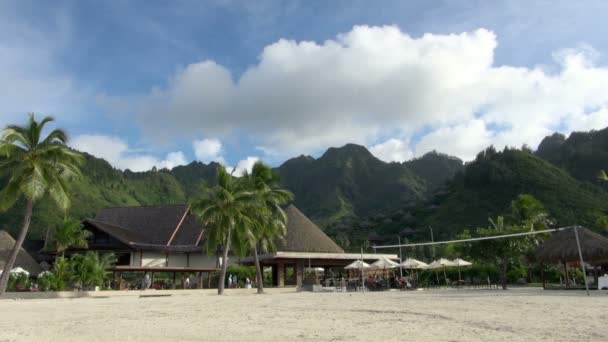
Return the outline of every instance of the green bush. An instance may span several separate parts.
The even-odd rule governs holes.
[[[16,291],[20,289],[24,289],[28,288],[31,284],[30,280],[28,275],[21,273],[10,273],[7,287],[8,291]]]

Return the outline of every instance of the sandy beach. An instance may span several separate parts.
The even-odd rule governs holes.
[[[492,340],[608,341],[608,294],[595,292],[589,299],[582,292],[566,292],[531,290],[461,290],[367,293],[314,293],[276,292],[271,289],[267,295],[256,295],[249,291],[233,291],[222,297],[215,296],[210,291],[165,297],[142,298],[136,295],[99,298],[0,300],[0,341],[168,341],[283,341],[287,340],[310,341],[485,341]]]

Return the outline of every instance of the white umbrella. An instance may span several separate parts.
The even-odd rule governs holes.
[[[400,264],[400,267],[403,268],[413,270],[420,269],[424,269],[428,268],[429,265],[421,261],[412,258],[408,258]],[[419,274],[415,273],[416,281],[418,280],[418,275]]]
[[[428,268],[429,265],[416,259],[408,258],[400,264],[401,267],[407,269],[424,269]]]
[[[368,268],[371,266],[361,260],[357,260],[352,263],[344,267],[346,269],[361,269]]]
[[[447,276],[445,272],[445,267],[450,267],[455,266],[457,265],[453,262],[447,259],[443,258],[440,259],[435,261],[428,265],[428,268],[432,269],[443,268],[444,277],[446,282],[446,285],[448,285],[447,278]]]
[[[371,266],[371,268],[378,269],[387,269],[394,268],[399,266],[399,264],[391,260],[384,257],[383,257],[374,262]]]
[[[459,258],[452,260],[456,267],[459,267],[458,271],[459,277],[459,283],[461,280],[461,276],[460,267],[471,266],[472,264],[472,263]]]

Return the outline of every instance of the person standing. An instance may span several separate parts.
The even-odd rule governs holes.
[[[233,280],[231,273],[228,278],[228,288],[232,288]]]
[[[239,287],[238,280],[238,276],[235,274],[233,278],[233,284],[234,288],[238,288]]]

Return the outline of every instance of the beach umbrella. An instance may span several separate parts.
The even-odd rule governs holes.
[[[368,268],[371,266],[361,260],[357,260],[352,263],[344,267],[346,269],[361,269]]]
[[[388,269],[392,268],[399,267],[399,264],[391,260],[384,257],[383,257],[374,262],[371,266],[371,268],[376,269]]]
[[[417,259],[408,258],[400,264],[401,267],[407,269],[424,269],[428,268],[429,265],[423,262],[416,260]]]
[[[448,267],[453,267],[457,265],[454,262],[444,258],[441,258],[441,259],[434,261],[430,264],[429,263],[428,268],[433,269],[443,268],[444,277],[446,282],[446,285],[448,285],[447,278],[447,276],[445,272],[445,268]]]
[[[412,258],[408,258],[400,264],[400,267],[406,269],[414,270],[419,269],[424,269],[428,268],[428,264],[425,263],[421,261]],[[416,273],[416,280],[418,279],[418,275]]]
[[[459,258],[452,260],[456,267],[458,267],[459,282],[461,281],[461,276],[460,267],[471,266],[472,264],[472,263]]]

